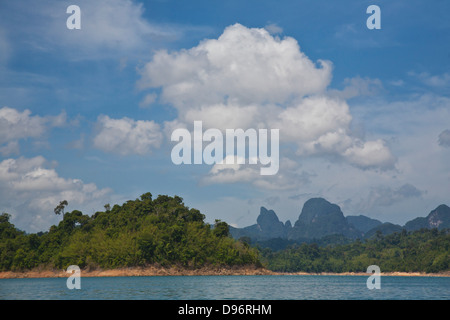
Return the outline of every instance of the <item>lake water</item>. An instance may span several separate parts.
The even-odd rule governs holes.
[[[146,277],[115,277],[81,278],[81,289],[69,290],[66,285],[67,278],[15,279],[0,279],[0,300],[36,299],[57,300],[79,300],[83,299],[96,300],[134,300],[138,299],[153,300],[221,300],[225,299],[242,300],[345,300],[371,300],[375,299],[388,300],[406,300],[410,299],[419,300],[450,300],[450,277],[397,277],[391,276],[381,277],[381,288],[370,290],[366,287],[367,276],[297,276],[283,275],[281,276],[168,276]]]

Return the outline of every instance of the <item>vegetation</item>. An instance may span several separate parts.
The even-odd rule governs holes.
[[[334,272],[338,273],[345,272],[366,272],[368,265],[378,265],[383,272],[422,272],[433,273],[450,270],[450,229],[438,230],[436,229],[423,229],[409,233],[405,230],[384,236],[379,232],[372,238],[363,242],[358,239],[348,244],[338,245],[329,245],[321,247],[314,243],[295,244],[286,249],[278,251],[273,251],[269,248],[262,249],[262,259],[269,270],[285,272]]]
[[[183,204],[182,197],[161,195],[153,200],[150,192],[133,201],[128,201],[122,205],[105,205],[105,212],[97,212],[91,217],[77,210],[64,213],[67,202],[62,201],[55,209],[56,214],[63,213],[63,219],[57,226],[52,226],[48,232],[35,234],[27,234],[17,229],[9,221],[10,216],[5,213],[0,216],[0,271],[21,271],[36,268],[49,269],[53,268],[64,269],[71,265],[77,265],[81,268],[101,268],[110,269],[155,264],[163,266],[178,266],[188,268],[213,266],[259,265],[258,252],[247,244],[233,239],[229,235],[228,224],[219,220],[212,226],[204,222],[205,216],[195,209],[190,209]]]
[[[55,209],[55,214],[62,214],[62,221],[44,233],[28,234],[17,229],[10,221],[10,216],[5,213],[0,216],[0,271],[23,271],[36,268],[45,269],[65,269],[70,265],[77,265],[82,268],[95,269],[99,268],[108,269],[153,265],[182,267],[192,269],[211,266],[265,266],[268,270],[284,272],[366,272],[368,265],[378,265],[383,272],[438,272],[450,270],[450,229],[423,229],[416,231],[403,230],[385,236],[380,229],[369,239],[350,239],[340,235],[330,235],[318,240],[309,239],[307,243],[279,238],[252,243],[252,239],[246,236],[237,241],[230,236],[230,228],[226,222],[216,220],[213,226],[204,222],[205,216],[198,210],[186,207],[181,197],[161,195],[153,200],[150,192],[133,201],[128,201],[122,205],[105,205],[105,211],[88,216],[77,210],[64,212],[67,201],[62,201]]]

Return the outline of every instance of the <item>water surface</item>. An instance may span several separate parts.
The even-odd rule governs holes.
[[[325,300],[329,299],[338,300],[369,300],[376,299],[389,300],[398,299],[405,300],[409,299],[422,300],[450,300],[450,277],[400,277],[392,276],[381,277],[381,289],[369,290],[366,285],[367,277],[363,276],[324,276],[302,275],[272,275],[270,276],[165,276],[143,277],[81,277],[81,290],[69,290],[66,285],[67,278],[13,279],[0,279],[0,299],[5,300],[25,299],[68,300],[74,299],[105,300],[109,299],[122,300],[135,300],[139,299],[154,300],[221,300],[225,299],[242,300]]]

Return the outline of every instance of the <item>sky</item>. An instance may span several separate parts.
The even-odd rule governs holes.
[[[182,196],[187,207],[199,209],[210,223],[219,218],[238,228],[255,224],[261,206],[274,210],[282,221],[296,221],[306,200],[319,196],[339,205],[345,215],[362,215],[402,225],[417,216],[425,216],[440,204],[450,204],[450,22],[445,13],[450,11],[450,3],[445,0],[352,1],[294,0],[285,1],[245,0],[210,1],[160,0],[148,1],[126,0],[0,0],[0,211],[9,213],[15,226],[28,232],[46,231],[63,218],[52,211],[63,199],[68,201],[67,211],[80,210],[89,215],[104,209],[105,204],[120,204],[146,193]],[[279,171],[274,175],[260,175],[261,164],[220,164],[174,164],[170,155],[177,142],[170,139],[174,130],[184,128],[193,133],[194,121],[202,121],[203,129],[217,129],[224,133],[229,129],[279,129]],[[366,22],[373,14],[366,9],[372,4],[380,8],[380,29],[369,29]],[[71,5],[80,7],[80,29],[68,29],[73,12],[66,9]]]

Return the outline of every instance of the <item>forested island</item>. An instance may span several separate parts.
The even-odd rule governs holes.
[[[64,269],[71,265],[77,265],[83,269],[110,269],[151,265],[170,266],[175,265],[186,268],[198,268],[208,266],[234,266],[253,265],[260,266],[258,251],[243,242],[237,241],[230,237],[227,223],[217,220],[213,226],[204,222],[205,216],[198,210],[186,207],[181,197],[161,195],[152,200],[152,193],[146,193],[136,200],[128,201],[122,205],[105,206],[105,212],[97,212],[90,217],[77,210],[63,214],[63,220],[56,226],[52,226],[49,231],[44,233],[30,234],[20,231],[9,222],[9,214],[0,215],[0,271],[21,271],[35,268],[46,269]]]
[[[337,273],[352,272],[357,273],[366,272],[368,265],[378,265],[383,272],[398,272],[447,273],[450,269],[450,228],[423,228],[412,231],[403,230],[385,235],[379,231],[367,238],[360,237],[349,238],[344,235],[331,235],[315,240],[286,243],[286,239],[277,238],[269,240],[269,245],[256,242],[245,236],[233,238],[230,231],[231,227],[226,222],[218,220],[211,224],[205,222],[205,217],[199,210],[187,207],[180,196],[160,195],[154,199],[151,193],[145,193],[138,199],[128,201],[121,205],[105,206],[105,210],[89,216],[77,210],[64,213],[66,202],[62,201],[55,209],[55,213],[63,215],[63,219],[46,232],[29,234],[18,229],[10,222],[10,216],[4,212],[0,217],[0,272],[24,272],[32,270],[64,270],[70,265],[77,265],[84,270],[115,270],[123,268],[177,268],[182,270],[250,268],[272,272],[300,272],[317,273],[330,272]],[[356,233],[349,229],[349,234]],[[282,246],[276,247],[282,241]]]

